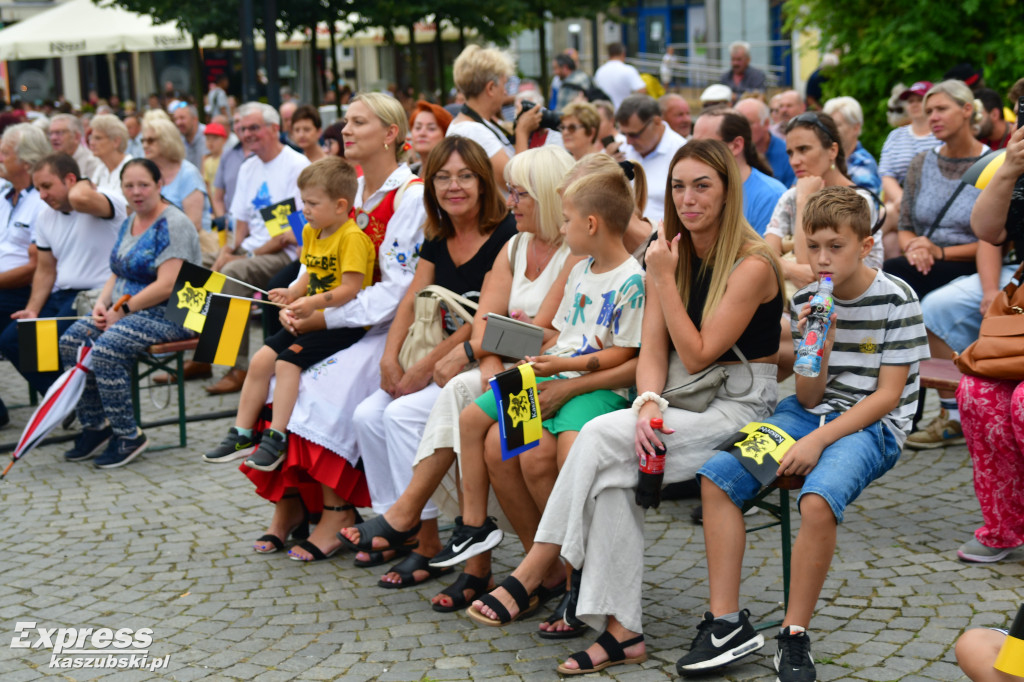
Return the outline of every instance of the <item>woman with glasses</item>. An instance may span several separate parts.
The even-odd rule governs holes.
[[[815,280],[808,259],[802,223],[803,207],[810,196],[826,186],[855,186],[846,174],[845,157],[838,128],[832,117],[820,112],[806,112],[791,119],[786,128],[786,144],[791,166],[797,178],[797,183],[782,194],[765,231],[764,238],[780,258],[788,295]],[[791,375],[795,352],[787,317],[783,321],[779,357],[780,379]],[[883,260],[883,244],[878,234],[865,262],[871,267],[880,268]],[[877,200],[865,189],[856,189],[871,206],[873,224],[877,217]]]
[[[594,105],[584,102],[571,102],[562,111],[560,130],[565,148],[572,156],[574,160],[578,161],[588,154],[602,151],[603,147],[598,141],[598,133],[601,123],[601,117],[599,111]]]
[[[417,557],[431,558],[442,549],[437,527],[438,508],[430,503],[431,496],[448,516],[459,515],[458,485],[452,466],[459,454],[458,417],[462,409],[487,390],[490,377],[511,366],[481,348],[487,313],[497,313],[550,329],[570,270],[580,259],[571,256],[561,234],[561,202],[556,189],[573,162],[567,153],[554,147],[545,147],[517,154],[506,167],[508,200],[519,234],[508,241],[496,257],[480,296],[479,306],[468,341],[456,345],[434,366],[433,379],[440,388],[434,399],[420,437],[410,438],[413,453],[406,452],[403,476],[395,486],[401,495],[376,520],[341,531],[348,541],[361,552],[355,557],[360,566],[392,558],[405,536],[419,542]],[[470,559],[463,574],[432,600],[434,611],[449,612],[466,607],[472,599],[490,588],[490,554]],[[392,581],[399,577],[391,571],[383,580]]]
[[[446,314],[445,326],[449,336],[414,365],[402,368],[398,356],[414,318],[417,292],[432,284],[471,299],[479,299],[483,283],[502,247],[515,233],[515,227],[493,175],[485,151],[469,138],[448,136],[436,146],[427,159],[423,175],[427,218],[424,242],[413,281],[396,311],[380,363],[380,388],[357,407],[352,420],[375,513],[384,515],[408,486],[412,475],[412,466],[429,412],[443,389],[433,378],[448,379],[462,367],[450,368],[452,351],[465,350],[475,325],[464,324],[456,328]],[[416,545],[415,536],[422,530],[419,516],[411,529],[401,533],[389,533],[386,522],[372,521],[367,538],[340,536],[346,545],[367,553],[356,558],[358,566],[375,566],[395,558],[395,552],[373,551],[372,537],[382,534],[401,555],[409,555],[391,568],[378,584],[391,589],[415,585],[445,572],[428,567],[429,556],[408,551]],[[436,509],[423,510],[424,533],[437,537]]]
[[[357,96],[349,105],[343,135],[345,154],[349,161],[362,167],[354,204],[355,220],[377,248],[377,267],[373,285],[361,291],[353,301],[300,320],[282,313],[280,322],[296,335],[326,328],[368,327],[368,331],[358,343],[305,370],[301,377],[298,397],[289,425],[288,451],[282,466],[274,472],[261,472],[246,466],[239,467],[256,485],[256,493],[275,504],[275,511],[266,534],[255,543],[254,550],[265,554],[282,550],[289,536],[304,537],[307,515],[323,514],[309,538],[289,550],[289,558],[298,561],[324,560],[340,549],[337,531],[359,520],[354,506],[370,506],[364,474],[357,467],[359,459],[351,418],[355,407],[380,384],[379,364],[393,316],[413,278],[423,240],[422,226],[425,219],[422,183],[400,159],[408,131],[406,112],[394,98],[376,92]],[[231,460],[249,455],[247,450],[225,456]]]

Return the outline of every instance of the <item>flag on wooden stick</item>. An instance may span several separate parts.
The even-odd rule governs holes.
[[[238,356],[245,328],[248,322],[252,301],[248,299],[211,294],[206,320],[194,354],[193,361],[228,366],[233,366]]]
[[[523,364],[496,375],[489,382],[497,403],[503,460],[507,460],[539,444],[542,434],[542,421],[537,391],[536,378],[531,364]]]

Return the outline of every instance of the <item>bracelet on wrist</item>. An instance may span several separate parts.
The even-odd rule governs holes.
[[[669,405],[667,401],[658,394],[651,391],[646,391],[638,396],[634,401],[632,405],[633,412],[638,415],[642,407],[649,402],[655,402],[661,412],[665,411]]]
[[[463,345],[464,351],[466,355],[469,362],[472,362],[476,360],[470,341],[466,340]]]

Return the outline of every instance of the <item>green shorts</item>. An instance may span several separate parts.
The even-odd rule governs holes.
[[[566,431],[580,431],[588,421],[601,415],[629,407],[629,401],[611,390],[601,389],[572,398],[553,416],[542,421],[543,428],[553,435]],[[493,420],[498,421],[496,401],[492,390],[488,391],[475,400],[475,404],[479,407]],[[537,384],[553,379],[552,377],[537,378]]]

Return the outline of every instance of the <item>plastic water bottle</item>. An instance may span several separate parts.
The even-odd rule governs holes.
[[[829,275],[822,275],[819,282],[817,291],[810,301],[810,313],[807,319],[804,337],[798,349],[794,369],[797,374],[808,377],[817,377],[820,372],[824,346],[828,332],[834,307],[832,279]]]
[[[655,447],[654,454],[642,453],[639,462],[638,482],[635,497],[635,503],[645,509],[658,507],[660,503],[662,483],[663,482],[666,451],[665,447]],[[650,425],[653,430],[660,431],[663,427],[663,420],[659,418],[650,419]]]

